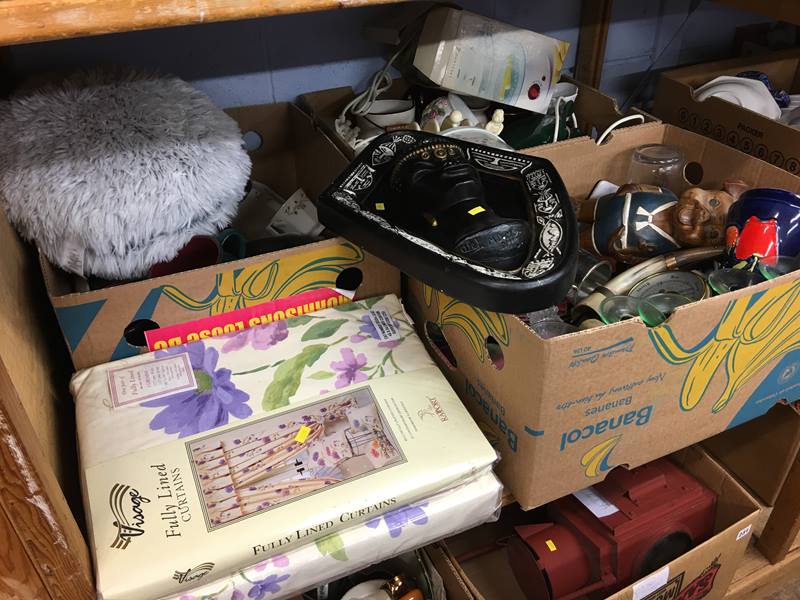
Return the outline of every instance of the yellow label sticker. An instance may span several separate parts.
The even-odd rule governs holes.
[[[297,443],[304,443],[311,431],[311,428],[303,424],[300,428],[294,439]]]
[[[547,547],[551,552],[554,552],[558,549],[552,539],[546,539],[545,543]]]
[[[468,213],[472,216],[478,215],[486,210],[484,207],[480,206],[476,206],[468,211]]]
[[[375,205],[376,210],[383,211],[385,210],[385,204],[381,202],[376,202]]]

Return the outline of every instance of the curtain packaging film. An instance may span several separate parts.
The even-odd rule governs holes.
[[[169,600],[235,600],[256,597],[263,591],[263,599],[280,600],[413,549],[472,528],[496,518],[501,504],[502,486],[493,473],[484,473],[456,487],[423,500],[402,506],[362,523],[302,545],[295,549],[262,561],[231,576],[209,582],[201,581],[199,587],[169,597]],[[180,577],[204,576],[201,569],[192,573],[179,573]]]
[[[345,387],[385,376],[435,367],[398,301],[393,295],[345,305],[219,337],[117,361],[81,371],[72,379],[72,391],[76,400],[77,424],[82,466],[86,469],[99,463],[156,445],[270,413]],[[150,378],[162,373],[153,385],[172,386],[165,392],[144,390],[139,395],[125,384],[127,378],[141,373]],[[196,381],[191,390],[170,394],[182,384],[192,385],[191,377]]]
[[[453,487],[464,480],[490,471],[496,455],[438,369],[433,365],[395,296],[387,296],[116,362],[81,371],[73,379],[85,493],[97,572],[97,587],[103,598],[151,598],[183,592],[200,584],[202,577],[180,577],[190,570],[214,580],[364,522]]]

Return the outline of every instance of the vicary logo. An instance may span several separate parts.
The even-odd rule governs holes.
[[[427,397],[430,407],[418,410],[418,415],[422,420],[426,415],[437,416],[443,423],[449,420],[444,410],[436,398]]]
[[[209,573],[214,567],[214,562],[207,562],[185,571],[174,571],[173,579],[182,584],[199,580]]]
[[[117,528],[117,535],[110,548],[125,550],[133,537],[141,536],[144,532],[145,519],[142,504],[150,503],[150,499],[143,496],[135,489],[130,486],[117,483],[112,488],[109,495],[109,505],[115,521],[111,524]]]
[[[600,435],[608,431],[615,430],[632,425],[639,426],[645,425],[650,421],[654,407],[653,405],[648,405],[637,410],[633,410],[622,413],[570,431],[562,433],[561,439],[560,450],[563,451],[570,445],[580,441],[589,439],[596,435]]]

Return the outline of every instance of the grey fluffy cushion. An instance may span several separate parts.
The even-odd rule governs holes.
[[[214,234],[230,222],[243,195],[251,165],[238,126],[204,94],[176,77],[163,78],[127,71],[92,70],[75,73],[53,85],[20,92],[0,104],[0,198],[9,219],[24,237],[35,242],[52,262],[76,273],[75,248],[84,248],[82,273],[112,279],[140,277],[155,263],[171,259],[196,234]]]

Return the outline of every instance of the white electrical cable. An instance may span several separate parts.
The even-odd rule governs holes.
[[[608,135],[612,133],[612,131],[622,124],[628,122],[635,120],[639,120],[640,122],[644,123],[645,119],[643,115],[637,114],[621,118],[610,125],[598,138],[596,142],[597,145],[601,145],[605,140]]]
[[[369,113],[373,105],[379,96],[390,88],[392,84],[392,78],[389,71],[395,61],[405,49],[409,42],[406,42],[394,53],[382,68],[374,74],[367,89],[353,98],[344,108],[334,123],[336,132],[353,147],[358,143],[358,137],[359,129],[351,124],[347,118],[348,112],[355,116],[363,116]]]
[[[564,97],[563,96],[559,96],[556,101],[555,112],[555,127],[554,134],[552,142],[554,143],[558,141],[559,128],[560,124],[560,104]]]

